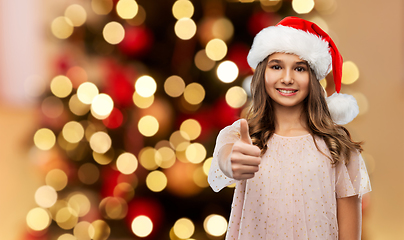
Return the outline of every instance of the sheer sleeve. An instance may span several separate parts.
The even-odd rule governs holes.
[[[232,178],[227,177],[222,171],[219,167],[218,158],[218,154],[221,148],[226,145],[234,143],[240,139],[240,120],[239,120],[221,130],[216,140],[216,144],[214,150],[213,157],[210,169],[208,176],[208,181],[212,189],[216,192],[220,191],[223,188],[236,182],[236,180]]]
[[[351,152],[351,158],[348,164],[343,163],[339,163],[336,168],[336,190],[337,198],[341,198],[346,197],[357,195],[360,197],[364,194],[371,191],[369,176],[366,168],[365,163],[361,155],[358,151]]]

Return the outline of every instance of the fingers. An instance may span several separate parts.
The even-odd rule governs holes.
[[[240,124],[240,129],[241,141],[243,141],[245,143],[252,145],[252,141],[250,136],[249,134],[249,130],[247,121],[245,119],[241,119]]]
[[[261,153],[261,151],[258,146],[248,144],[242,141],[237,141],[233,146],[233,147],[232,151],[235,153],[240,153],[244,155],[250,156],[259,157]]]

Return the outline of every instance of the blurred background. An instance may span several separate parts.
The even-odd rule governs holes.
[[[403,1],[347,0],[159,0],[26,0],[12,1],[0,0],[0,240],[145,239],[224,239],[233,191],[231,187],[214,194],[206,182],[216,136],[220,130],[242,116],[249,103],[249,83],[252,73],[245,59],[255,33],[287,16],[297,16],[315,22],[331,35],[344,58],[342,92],[354,95],[360,107],[360,115],[347,126],[355,140],[365,142],[363,155],[370,175],[373,191],[363,197],[363,240],[404,239],[404,186],[403,182],[404,112],[403,46],[404,12]],[[329,95],[334,91],[332,80],[327,78],[320,81]]]

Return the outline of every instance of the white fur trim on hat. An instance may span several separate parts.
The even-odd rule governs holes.
[[[315,35],[305,31],[290,27],[279,25],[277,26],[270,26],[260,31],[255,37],[250,51],[247,57],[247,60],[250,66],[255,69],[260,62],[270,55],[277,52],[289,53],[297,55],[303,60],[307,61],[309,65],[314,71],[318,80],[322,79],[332,70],[332,57],[329,51],[329,43],[323,40],[319,37]]]
[[[327,104],[333,121],[338,124],[343,125],[348,123],[352,121],[359,113],[359,108],[356,100],[353,96],[346,94],[336,93],[335,91],[335,93],[331,95],[332,96],[326,98]]]

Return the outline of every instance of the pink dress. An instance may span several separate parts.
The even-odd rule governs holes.
[[[239,181],[226,177],[219,168],[217,156],[220,149],[224,145],[236,142],[240,137],[240,123],[238,121],[225,128],[218,135],[208,179],[210,186],[216,192],[231,184],[236,183],[226,239],[248,240],[257,239],[275,240],[286,239],[300,240],[317,239],[338,239],[338,233],[336,199],[356,195],[360,195],[371,191],[368,173],[361,155],[357,152],[353,152],[348,165],[342,164],[332,167],[330,160],[318,151],[310,134],[294,137],[285,137],[274,134],[269,140],[267,152],[262,156],[260,167],[254,178]],[[319,137],[315,137],[315,141],[322,152],[329,155],[329,151],[324,141]]]

